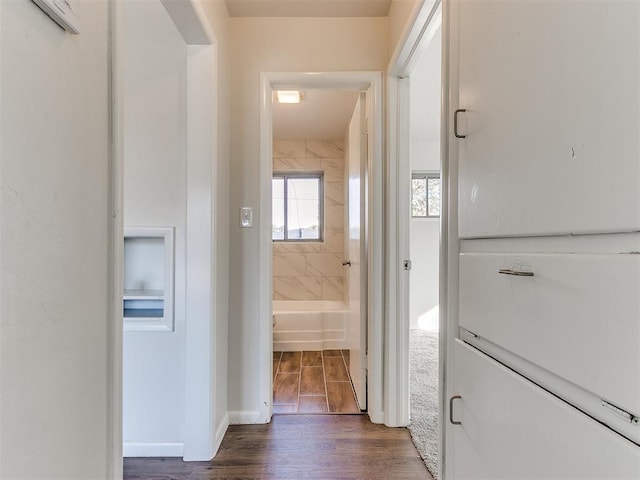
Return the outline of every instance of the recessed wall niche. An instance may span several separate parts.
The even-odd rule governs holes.
[[[174,291],[174,227],[124,227],[124,282],[123,309],[124,331],[174,331],[174,311],[173,307]]]

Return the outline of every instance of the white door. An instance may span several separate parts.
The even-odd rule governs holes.
[[[348,175],[347,189],[348,201],[346,247],[345,245],[348,292],[348,344],[350,352],[350,372],[360,410],[367,410],[366,379],[367,299],[367,262],[366,239],[367,226],[366,219],[367,214],[366,203],[366,169],[368,150],[367,146],[366,109],[365,94],[361,93],[350,122],[348,140],[348,167],[346,171]]]
[[[461,238],[631,231],[640,231],[640,143],[637,138],[640,131],[640,1],[520,1],[484,0],[454,2],[459,8],[459,20],[455,26],[459,40],[459,64],[459,104],[451,107],[467,110],[458,114],[459,134],[467,137],[457,140],[460,162],[460,234]]]
[[[456,390],[462,398],[453,400],[452,420],[460,423],[454,431],[456,445],[454,473],[447,477],[458,480],[483,479],[599,479],[640,479],[640,457],[638,447],[564,402],[470,346],[458,341],[454,346],[456,357]]]

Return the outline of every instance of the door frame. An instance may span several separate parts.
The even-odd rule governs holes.
[[[384,351],[383,290],[384,268],[383,204],[384,195],[382,96],[382,72],[262,72],[260,80],[260,184],[259,236],[260,240],[258,274],[260,288],[258,298],[260,316],[259,323],[260,392],[261,418],[264,422],[269,422],[272,415],[273,392],[272,367],[273,330],[272,317],[272,210],[271,206],[272,150],[272,103],[273,91],[277,89],[340,89],[369,90],[371,94],[368,100],[370,129],[368,177],[369,187],[367,203],[369,219],[368,238],[369,243],[368,256],[368,310],[369,314],[368,331],[367,379],[368,383],[368,413],[373,423],[385,423],[383,399],[389,395],[388,386],[383,380]]]
[[[395,419],[400,425],[409,423],[409,343],[410,332],[409,273],[403,269],[403,259],[410,259],[410,243],[409,239],[410,223],[411,174],[410,153],[410,75],[418,60],[419,54],[428,44],[438,27],[442,24],[442,85],[441,108],[441,202],[439,272],[439,413],[439,454],[440,478],[446,479],[447,474],[445,461],[447,448],[446,427],[444,420],[448,407],[445,400],[450,394],[453,364],[448,349],[450,338],[455,338],[455,329],[451,325],[451,319],[456,318],[455,304],[452,300],[457,291],[457,218],[455,214],[457,206],[456,169],[449,162],[449,68],[449,2],[440,0],[424,0],[417,4],[412,12],[406,29],[388,67],[389,155],[389,218],[390,232],[389,253],[389,308],[397,318],[396,376],[398,380],[399,403]]]
[[[185,340],[185,430],[183,456],[185,460],[210,460],[216,454],[229,422],[225,419],[218,427],[214,418],[216,395],[216,358],[215,327],[220,320],[216,316],[216,271],[218,260],[212,247],[217,228],[215,186],[217,179],[217,90],[214,83],[218,62],[217,40],[200,6],[193,0],[180,1],[159,0],[172,19],[186,44],[187,102],[187,196],[186,200],[187,234],[186,282],[199,288],[187,289],[186,314],[188,327]],[[109,7],[110,44],[109,49],[110,118],[109,213],[109,294],[108,361],[109,371],[107,423],[109,432],[107,457],[108,479],[122,479],[123,437],[123,328],[122,307],[124,248],[123,236],[124,232],[124,104],[126,97],[123,58],[126,53],[122,2],[110,0]]]

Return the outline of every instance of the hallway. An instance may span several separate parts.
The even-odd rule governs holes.
[[[177,480],[207,480],[245,478],[258,480],[315,478],[320,479],[362,479],[427,480],[432,479],[411,441],[407,430],[403,428],[391,428],[372,424],[365,415],[342,415],[338,416],[322,415],[274,415],[272,423],[264,425],[238,425],[229,427],[217,456],[210,462],[183,463],[180,458],[162,459],[124,459],[124,480],[149,480],[158,478]]]

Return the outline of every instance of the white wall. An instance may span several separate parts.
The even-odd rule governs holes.
[[[187,46],[160,1],[123,2],[125,57],[123,66],[125,95],[124,108],[124,226],[175,226],[175,332],[124,332],[123,384],[123,435],[125,456],[153,453],[160,455],[181,455],[184,438],[185,400],[185,240],[186,214],[186,96]]]
[[[416,66],[410,77],[411,99],[411,171],[440,172],[440,119],[441,51],[440,30],[422,53]],[[411,274],[410,303],[411,328],[417,328],[419,318],[439,304],[439,219],[423,218],[412,218],[410,226],[411,232],[410,242],[412,266]],[[432,326],[437,325],[437,317],[428,316]],[[423,317],[423,323],[427,318]]]
[[[259,106],[260,72],[368,70],[384,70],[387,60],[387,18],[233,18],[231,22],[232,56],[232,125],[231,204],[230,292],[229,369],[229,409],[232,420],[258,418],[260,409],[258,343],[258,321],[259,315],[257,302],[259,287],[257,273],[259,245],[259,189]],[[239,210],[242,205],[254,207],[254,228],[239,229]]]
[[[109,320],[108,289],[109,190],[108,1],[82,1],[73,3],[81,21],[81,34],[75,37],[64,32],[30,1],[4,0],[0,2],[0,236],[0,479],[106,479],[108,459],[107,391],[109,370],[107,346]]]

